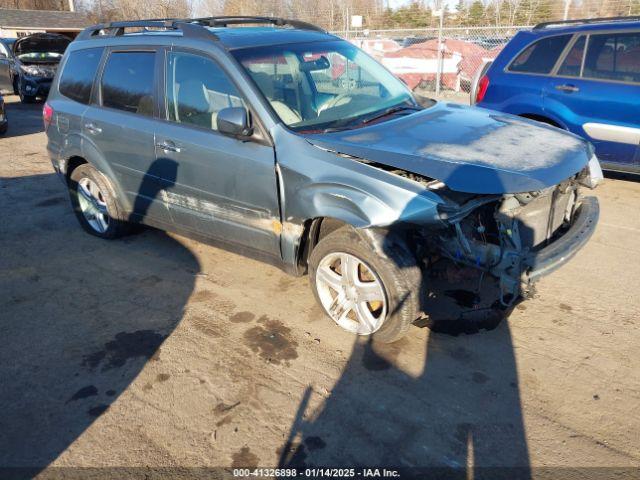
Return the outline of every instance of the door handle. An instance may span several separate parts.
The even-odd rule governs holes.
[[[565,92],[570,93],[578,92],[579,88],[573,85],[565,84],[563,85],[559,85],[555,86],[555,89]]]
[[[102,132],[102,129],[94,124],[92,123],[88,123],[83,126],[91,133],[94,134],[98,134]]]
[[[176,145],[171,141],[167,140],[159,143],[156,143],[156,147],[166,152],[171,152],[180,153],[182,149]]]

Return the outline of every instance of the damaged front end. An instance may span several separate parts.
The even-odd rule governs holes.
[[[594,188],[602,177],[599,167],[595,159],[582,171],[559,184],[539,191],[491,196],[487,195],[478,196],[448,191],[444,185],[440,185],[439,193],[446,202],[439,206],[440,217],[448,227],[438,235],[437,242],[441,254],[458,264],[475,268],[492,275],[499,280],[500,301],[503,306],[509,306],[521,297],[526,298],[532,294],[532,286],[539,278],[552,272],[568,261],[587,241],[594,231],[599,215],[597,198],[582,196],[583,187]]]

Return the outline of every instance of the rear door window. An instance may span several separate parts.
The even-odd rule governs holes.
[[[93,82],[103,53],[103,48],[90,48],[71,52],[65,64],[61,77],[59,85],[59,90],[61,94],[71,99],[84,104],[89,104]]]
[[[509,71],[522,73],[549,74],[552,70],[561,54],[573,35],[561,35],[541,39],[529,46],[521,53],[516,58],[509,67]]]
[[[101,82],[102,106],[147,116],[154,116],[154,102],[155,52],[114,52],[110,54],[105,65]]]
[[[587,50],[583,74],[584,78],[611,80],[623,82],[640,83],[640,32],[632,33],[618,33],[590,35]]]

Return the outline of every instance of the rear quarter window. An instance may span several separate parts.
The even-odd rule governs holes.
[[[90,100],[92,86],[104,48],[89,48],[91,49],[79,50],[70,53],[63,70],[59,84],[59,90],[61,94],[71,99],[84,104],[88,104]]]
[[[512,72],[542,74],[549,74],[552,70],[562,52],[570,40],[573,35],[561,35],[541,39],[532,44],[519,54],[511,64],[508,70]]]

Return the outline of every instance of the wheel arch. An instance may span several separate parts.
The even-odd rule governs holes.
[[[566,127],[556,120],[548,116],[532,113],[522,113],[518,116],[525,118],[543,123],[559,128],[566,130]]]
[[[355,227],[353,224],[344,219],[329,216],[325,217],[324,216],[308,219],[304,222],[302,233],[295,257],[296,269],[300,275],[307,273],[308,267],[308,261],[311,254],[316,245],[325,237],[334,231],[344,226],[350,226]]]
[[[79,155],[74,155],[67,159],[66,171],[65,176],[67,183],[68,183],[71,175],[74,170],[81,165],[89,163],[86,159]]]
[[[125,212],[131,212],[131,205],[127,196],[119,181],[112,166],[104,157],[93,143],[89,141],[82,141],[82,156],[79,157],[99,171],[108,181],[108,183],[113,190],[114,195],[118,197],[120,204]]]

